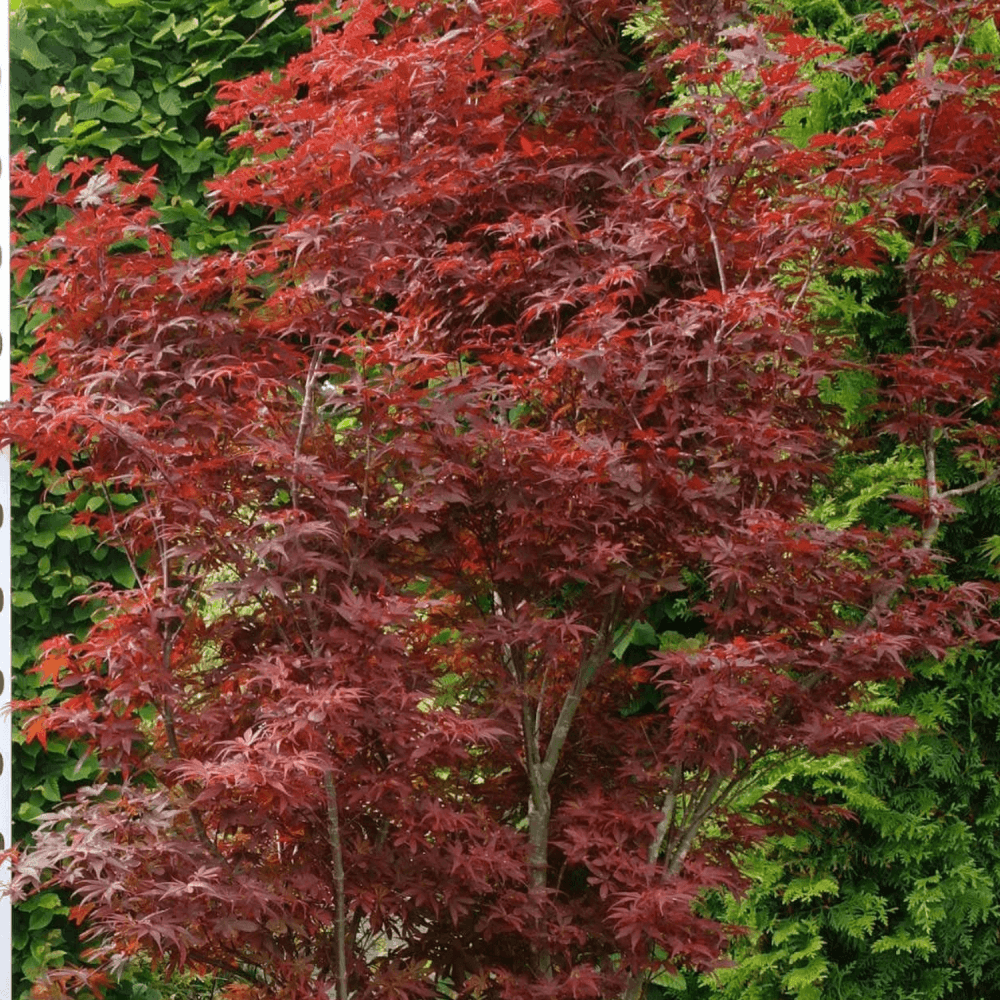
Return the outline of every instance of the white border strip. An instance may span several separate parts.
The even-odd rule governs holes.
[[[8,447],[0,452],[0,595],[3,604],[0,610],[0,755],[0,833],[5,849],[11,845],[12,798],[11,725],[10,709],[12,676],[11,633],[10,451]],[[0,342],[0,403],[10,399],[10,182],[9,10],[4,3],[4,16],[0,27],[0,189]],[[0,1000],[12,1000],[12,918],[10,897],[3,891],[9,883],[11,866],[8,862],[0,870]]]

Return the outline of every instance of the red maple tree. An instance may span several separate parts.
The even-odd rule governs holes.
[[[998,3],[886,4],[907,19],[897,47],[869,65],[771,18],[748,20],[741,4],[674,0],[644,44],[622,32],[637,5],[623,0],[492,0],[387,6],[363,0],[348,18],[315,10],[314,48],[282,71],[223,86],[215,120],[250,157],[211,187],[217,207],[267,206],[274,220],[248,253],[180,259],[149,205],[155,182],[118,159],[14,177],[26,209],[51,200],[71,211],[57,236],[21,250],[15,266],[45,272],[34,296],[39,347],[4,418],[4,436],[99,499],[81,516],[132,556],[136,587],[99,593],[108,613],[86,640],[52,643],[47,668],[66,694],[34,715],[31,733],[81,740],[101,762],[103,779],[54,810],[19,870],[23,886],[50,879],[73,889],[95,938],[95,968],[53,974],[54,995],[70,995],[143,950],[175,964],[224,972],[231,997],[636,997],[658,969],[715,963],[728,936],[699,902],[711,888],[739,888],[738,852],[809,814],[807,803],[751,790],[770,764],[793,752],[827,753],[902,734],[907,722],[862,711],[866,687],[984,630],[991,593],[983,586],[936,587],[933,545],[950,505],[933,465],[941,446],[983,471],[957,494],[987,484],[996,371],[996,252],[957,247],[974,211],[997,193],[996,74],[940,19],[997,17]],[[821,391],[851,363],[813,308],[815,276],[877,266],[881,233],[908,226],[915,234],[905,299],[907,350],[865,362],[882,385],[883,433],[920,440],[928,463],[920,529],[832,529],[809,519],[816,488],[845,440],[842,412]],[[799,149],[785,130],[816,65],[833,74],[883,73],[879,119]],[[649,622],[676,630],[673,647],[652,651]]]

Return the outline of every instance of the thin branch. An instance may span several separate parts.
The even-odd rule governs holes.
[[[943,499],[975,493],[997,482],[1000,478],[1000,465],[998,468],[983,478],[971,484],[943,491],[938,494],[939,499]]]
[[[335,895],[335,926],[337,973],[337,1000],[348,1000],[347,985],[345,897],[345,884],[342,845],[339,828],[339,814],[336,790],[331,770],[324,770],[323,779],[327,802],[328,832],[333,862],[333,876]]]
[[[664,880],[678,873],[698,834],[702,825],[715,804],[715,795],[725,779],[721,773],[715,775],[709,782],[699,800],[698,804],[686,829],[668,865],[664,867],[662,876]]]
[[[727,295],[728,289],[720,245],[714,223],[709,212],[703,208],[702,211],[708,227],[719,280],[720,290],[723,296]],[[710,356],[707,365],[707,381],[710,385],[713,380],[713,360]],[[723,331],[721,324],[713,339],[713,344],[716,348],[721,342]]]
[[[166,541],[161,532],[160,524],[156,518],[151,517],[150,520],[156,541],[157,548],[159,552],[162,583],[164,594],[169,591],[169,559]],[[150,505],[149,497],[144,488],[142,491],[144,502],[148,508]]]
[[[314,396],[314,392],[321,351],[316,347],[311,357],[305,383],[296,440],[294,448],[291,476],[291,494],[292,508],[298,510],[298,487],[297,470],[303,447]]]
[[[525,747],[525,763],[533,798],[535,798],[536,787],[541,788],[547,783],[542,782],[542,775],[539,731],[536,724],[537,716],[533,711],[528,699],[524,698],[522,702],[522,731]]]
[[[189,804],[188,810],[191,816],[196,835],[199,841],[209,854],[224,864],[228,865],[228,861],[208,835],[200,810],[194,804]],[[174,758],[178,760],[182,759],[177,738],[173,710],[168,701],[164,698],[161,709],[168,745]],[[189,782],[183,782],[182,786],[190,799],[194,798],[198,790]]]
[[[254,985],[260,985],[262,981],[255,972],[249,972],[239,966],[211,956],[199,950],[189,950],[188,955],[197,962],[207,965],[244,980]],[[238,959],[244,964],[259,969],[259,964],[243,959]],[[213,992],[216,986],[213,982]]]
[[[790,307],[790,311],[794,313],[807,291],[815,273],[817,264],[819,260],[819,253],[813,253],[808,272]]]
[[[936,460],[936,448],[933,427],[928,427],[923,445],[923,452],[925,460],[926,492],[928,511],[928,518],[921,537],[921,548],[930,549],[939,534],[941,525],[941,513],[939,507],[939,493]]]
[[[541,773],[546,787],[551,780],[564,744],[569,734],[573,719],[580,704],[584,693],[600,666],[604,664],[614,644],[615,623],[620,602],[620,595],[616,594],[609,606],[589,654],[583,661],[571,687],[565,697],[559,714],[546,747],[546,752],[541,765]]]
[[[145,587],[137,565],[127,545],[124,544],[124,536],[119,527],[106,482],[101,481],[100,486],[107,504],[114,535],[120,540],[119,549],[124,553],[137,585],[145,594]]]
[[[542,672],[542,676],[539,693],[536,705],[535,718],[535,726],[536,732],[540,732],[543,721],[543,715],[545,691],[548,675],[548,667],[547,663]]]
[[[720,245],[715,227],[710,214],[703,209],[703,213],[709,230],[710,241],[712,245],[719,280],[721,295],[726,295],[728,291]]]
[[[970,27],[971,17],[968,13],[961,28],[957,33],[957,37],[947,64],[946,69],[950,71],[964,44],[967,33]],[[955,31],[955,26],[951,18],[946,15],[946,19],[950,27]]]
[[[682,771],[679,761],[672,771],[669,789],[665,796],[662,811],[662,817],[656,828],[653,839],[650,844],[647,857],[650,865],[655,863],[668,833],[673,824],[676,808]]]

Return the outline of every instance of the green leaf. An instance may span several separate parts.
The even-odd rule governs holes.
[[[29,918],[29,930],[35,931],[46,928],[51,922],[54,914],[50,910],[44,909],[36,909],[31,914]]]
[[[151,41],[154,44],[162,40],[168,34],[174,30],[176,23],[176,16],[172,11],[164,21],[160,29],[152,36]]]
[[[125,588],[130,588],[135,586],[136,582],[135,577],[129,565],[125,562],[119,562],[111,568],[111,576],[116,583]]]
[[[21,802],[17,809],[17,817],[25,821],[30,821],[42,814],[43,810],[37,803],[29,800]]]
[[[50,68],[54,65],[50,59],[42,53],[33,37],[26,32],[22,27],[11,25],[9,36],[11,60],[21,60],[27,63],[37,70],[45,70]]]
[[[40,789],[44,798],[50,802],[59,802],[62,798],[59,788],[58,779],[57,775],[49,775],[41,785]]]
[[[62,777],[68,781],[77,782],[91,779],[99,772],[100,767],[96,759],[92,755],[76,760],[67,761],[60,772]]]
[[[157,100],[159,105],[164,114],[171,116],[176,116],[180,114],[183,108],[184,104],[180,91],[175,87],[170,87],[157,94]]]
[[[816,957],[805,966],[791,970],[785,979],[786,986],[790,991],[795,991],[802,1000],[811,1000],[820,996],[820,992],[808,988],[817,986],[826,976],[828,971],[828,964],[826,960],[820,957]]]
[[[72,523],[62,528],[57,531],[57,536],[62,539],[73,541],[86,537],[94,535],[94,530],[86,525]]]
[[[31,897],[35,908],[41,908],[51,910],[67,910],[59,896],[55,892],[47,891]]]
[[[114,99],[115,95],[114,90],[106,86],[100,86],[93,81],[88,81],[87,86],[90,100],[95,104],[99,102]]]
[[[54,543],[56,536],[55,531],[51,530],[40,530],[32,533],[28,536],[28,540],[37,548],[48,548]]]
[[[904,931],[882,937],[872,942],[870,946],[872,953],[881,954],[889,952],[902,953],[911,953],[929,955],[935,951],[933,940],[928,935],[912,935]]]
[[[614,655],[620,658],[630,646],[634,645],[643,647],[656,646],[658,642],[658,635],[651,625],[645,622],[634,622],[615,644],[613,651]]]
[[[100,118],[104,121],[114,124],[125,124],[135,119],[138,114],[138,109],[130,109],[123,105],[111,103],[105,106],[99,113]]]
[[[197,17],[191,17],[175,25],[174,31],[175,37],[179,40],[193,31],[198,27],[199,22]]]
[[[127,110],[137,113],[142,109],[142,99],[136,91],[129,89],[123,89],[116,92],[110,100]]]

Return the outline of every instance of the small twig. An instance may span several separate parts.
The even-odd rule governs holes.
[[[238,964],[233,964],[209,955],[199,950],[191,950],[188,954],[195,961],[218,969],[230,975],[238,977],[249,983],[256,985],[261,984],[261,979],[255,974],[242,969]],[[252,966],[256,964],[240,959],[243,963]],[[213,995],[216,988],[217,978],[213,985]]]
[[[810,285],[815,272],[818,259],[818,254],[814,254],[810,263],[809,269],[803,282],[790,307],[790,311],[794,313],[808,289]]]
[[[719,280],[720,292],[725,297],[728,293],[728,289],[722,257],[721,249],[716,230],[709,211],[703,207],[702,212],[709,230],[710,241],[712,245]],[[713,338],[713,346],[717,348],[722,340],[724,326],[721,323]],[[713,380],[713,360],[710,356],[707,363],[707,381],[710,385]]]
[[[298,465],[305,439],[308,422],[309,412],[312,406],[317,371],[321,352],[319,348],[315,348],[311,358],[304,386],[300,416],[293,456],[291,475],[291,500],[293,509],[298,510]]]
[[[120,549],[125,555],[136,582],[136,586],[145,591],[139,572],[138,567],[129,549],[124,543],[124,536],[119,527],[106,482],[101,481],[100,485],[108,508],[114,534],[120,541]]]

